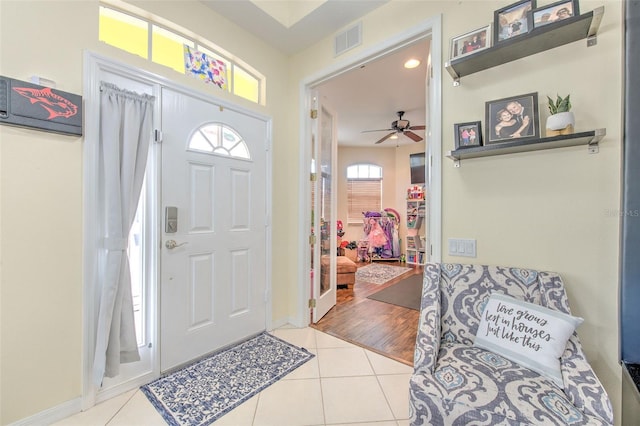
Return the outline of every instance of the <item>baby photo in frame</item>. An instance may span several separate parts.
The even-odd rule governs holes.
[[[530,12],[536,7],[536,0],[521,0],[494,12],[494,39],[495,43],[507,40],[528,33],[532,28],[532,20]]]
[[[518,139],[535,139],[540,137],[539,126],[538,103],[538,95],[537,92],[485,102],[485,112],[486,136],[484,140],[485,145],[508,142]]]
[[[481,121],[476,121],[474,122],[458,123],[454,124],[455,150],[465,148],[482,146],[482,140]]]
[[[579,15],[579,7],[578,0],[563,0],[552,4],[541,7],[532,11],[532,15],[533,27],[536,28],[561,21],[568,18]]]

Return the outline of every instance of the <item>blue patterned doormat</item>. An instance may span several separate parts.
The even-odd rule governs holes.
[[[208,425],[308,361],[314,357],[308,350],[294,346],[274,336],[264,332],[255,337],[214,354],[193,364],[141,387],[143,392],[169,425],[180,425],[199,426]]]

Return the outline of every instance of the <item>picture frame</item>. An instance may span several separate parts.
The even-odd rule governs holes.
[[[533,26],[533,28],[537,28],[564,20],[579,15],[579,5],[578,0],[563,0],[535,9],[531,11]]]
[[[536,5],[536,0],[522,0],[497,10],[494,13],[494,20],[493,24],[494,30],[494,35],[493,39],[496,44],[513,38],[522,35],[526,34],[533,28],[531,10],[535,9]]]
[[[482,138],[481,121],[473,121],[475,122],[458,123],[454,124],[454,132],[455,148],[456,150],[465,148],[482,146]]]
[[[540,138],[538,103],[538,93],[534,92],[485,102],[485,122],[486,128],[485,132],[484,145],[511,142],[515,140],[527,140]]]
[[[450,48],[450,59],[455,59],[470,55],[491,47],[492,43],[492,37],[491,24],[477,29],[451,39]]]

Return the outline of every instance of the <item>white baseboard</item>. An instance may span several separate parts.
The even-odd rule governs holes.
[[[82,411],[82,398],[79,397],[31,416],[10,424],[9,426],[39,426],[48,425],[57,422]],[[128,381],[112,388],[99,392],[95,399],[95,404],[103,402],[124,393],[137,388],[152,381],[155,377],[151,374],[145,374]]]
[[[49,425],[56,422],[78,413],[81,411],[81,398],[79,397],[54,407],[45,410],[41,412],[10,424],[9,426],[36,426]]]

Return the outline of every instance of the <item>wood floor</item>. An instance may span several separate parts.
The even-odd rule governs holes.
[[[415,265],[401,264],[397,262],[384,262],[385,265],[404,266],[413,267],[412,270],[382,285],[366,283],[356,283],[353,290],[343,289],[337,289],[337,305],[333,308],[316,324],[311,325],[316,329],[363,347],[380,354],[404,363],[408,365],[413,365],[413,356],[419,316],[419,311],[414,310],[378,301],[367,299],[369,295],[392,285],[413,274],[423,274],[423,268]],[[369,263],[357,263],[358,267],[365,266]]]

